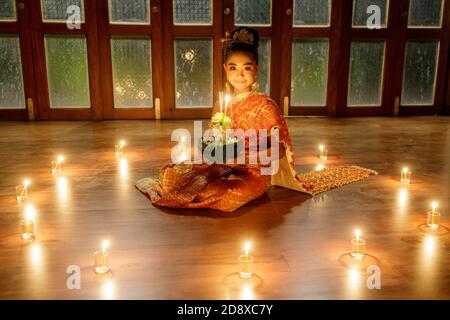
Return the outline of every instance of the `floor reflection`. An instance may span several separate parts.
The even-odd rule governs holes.
[[[67,203],[69,190],[68,185],[68,180],[65,176],[61,176],[57,178],[57,191],[59,203],[60,205],[64,205]]]
[[[101,287],[101,298],[106,300],[115,299],[116,293],[116,286],[113,280],[108,280],[108,281],[104,283]]]
[[[119,161],[119,174],[121,179],[123,180],[127,180],[129,175],[129,168],[128,159],[126,158],[121,158]]]

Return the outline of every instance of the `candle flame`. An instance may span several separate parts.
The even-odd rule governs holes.
[[[25,179],[27,180],[24,180],[23,184],[25,185],[23,186],[27,186],[26,187],[30,185],[30,183],[31,183],[29,179]]]
[[[249,251],[251,247],[251,244],[248,242],[246,242],[244,246],[244,249],[245,255],[248,255]]]
[[[432,204],[432,209],[434,213],[436,209],[437,209],[438,205],[436,201],[435,200]]]
[[[354,233],[356,237],[356,238],[358,241],[361,235],[361,230],[360,229],[356,229]]]
[[[321,163],[319,164],[317,164],[315,168],[316,171],[319,171],[324,169],[325,167],[325,165]]]
[[[59,162],[57,163],[62,163],[64,160],[64,156],[60,155],[57,160]]]
[[[231,99],[230,95],[226,95],[225,98],[225,102],[228,103],[232,100]]]
[[[34,221],[36,213],[34,207],[31,205],[27,205],[25,215],[27,221]]]
[[[120,141],[120,146],[123,147],[125,146],[126,142],[123,140]]]
[[[320,145],[319,148],[322,152],[323,151],[325,147],[323,146],[325,145]]]
[[[406,173],[404,174],[408,173],[409,169],[406,167],[403,168],[403,173]]]
[[[110,244],[109,241],[105,240],[104,242],[103,240],[102,247],[102,251],[104,252],[108,250]]]

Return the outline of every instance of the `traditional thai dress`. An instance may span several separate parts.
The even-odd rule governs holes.
[[[232,212],[254,199],[264,194],[271,185],[279,186],[313,195],[350,183],[360,180],[376,173],[375,171],[355,166],[342,166],[330,167],[302,174],[297,174],[294,161],[291,141],[286,123],[275,102],[266,95],[261,93],[252,92],[235,96],[232,102],[230,111],[234,129],[241,129],[245,131],[249,129],[265,129],[270,132],[277,128],[279,133],[280,155],[276,160],[279,168],[274,175],[262,175],[259,164],[232,165],[226,164],[193,164],[183,163],[177,164],[169,163],[162,167],[158,179],[145,178],[138,181],[136,187],[149,198],[154,205],[175,208],[209,208],[227,212]]]

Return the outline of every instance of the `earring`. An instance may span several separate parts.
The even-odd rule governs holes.
[[[252,92],[256,92],[259,88],[259,84],[256,80],[251,86],[251,90]]]

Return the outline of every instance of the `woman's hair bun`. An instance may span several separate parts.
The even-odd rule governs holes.
[[[225,48],[224,61],[226,62],[230,56],[234,53],[239,52],[243,52],[250,55],[257,65],[259,60],[258,56],[259,36],[257,31],[251,28],[242,26],[234,28],[231,32],[227,32],[226,40],[224,39],[225,44]]]
[[[257,31],[251,28],[242,26],[243,27],[237,27],[233,29],[230,33],[229,45],[243,44],[244,43],[252,46],[256,48],[257,49],[259,45],[259,35]]]

